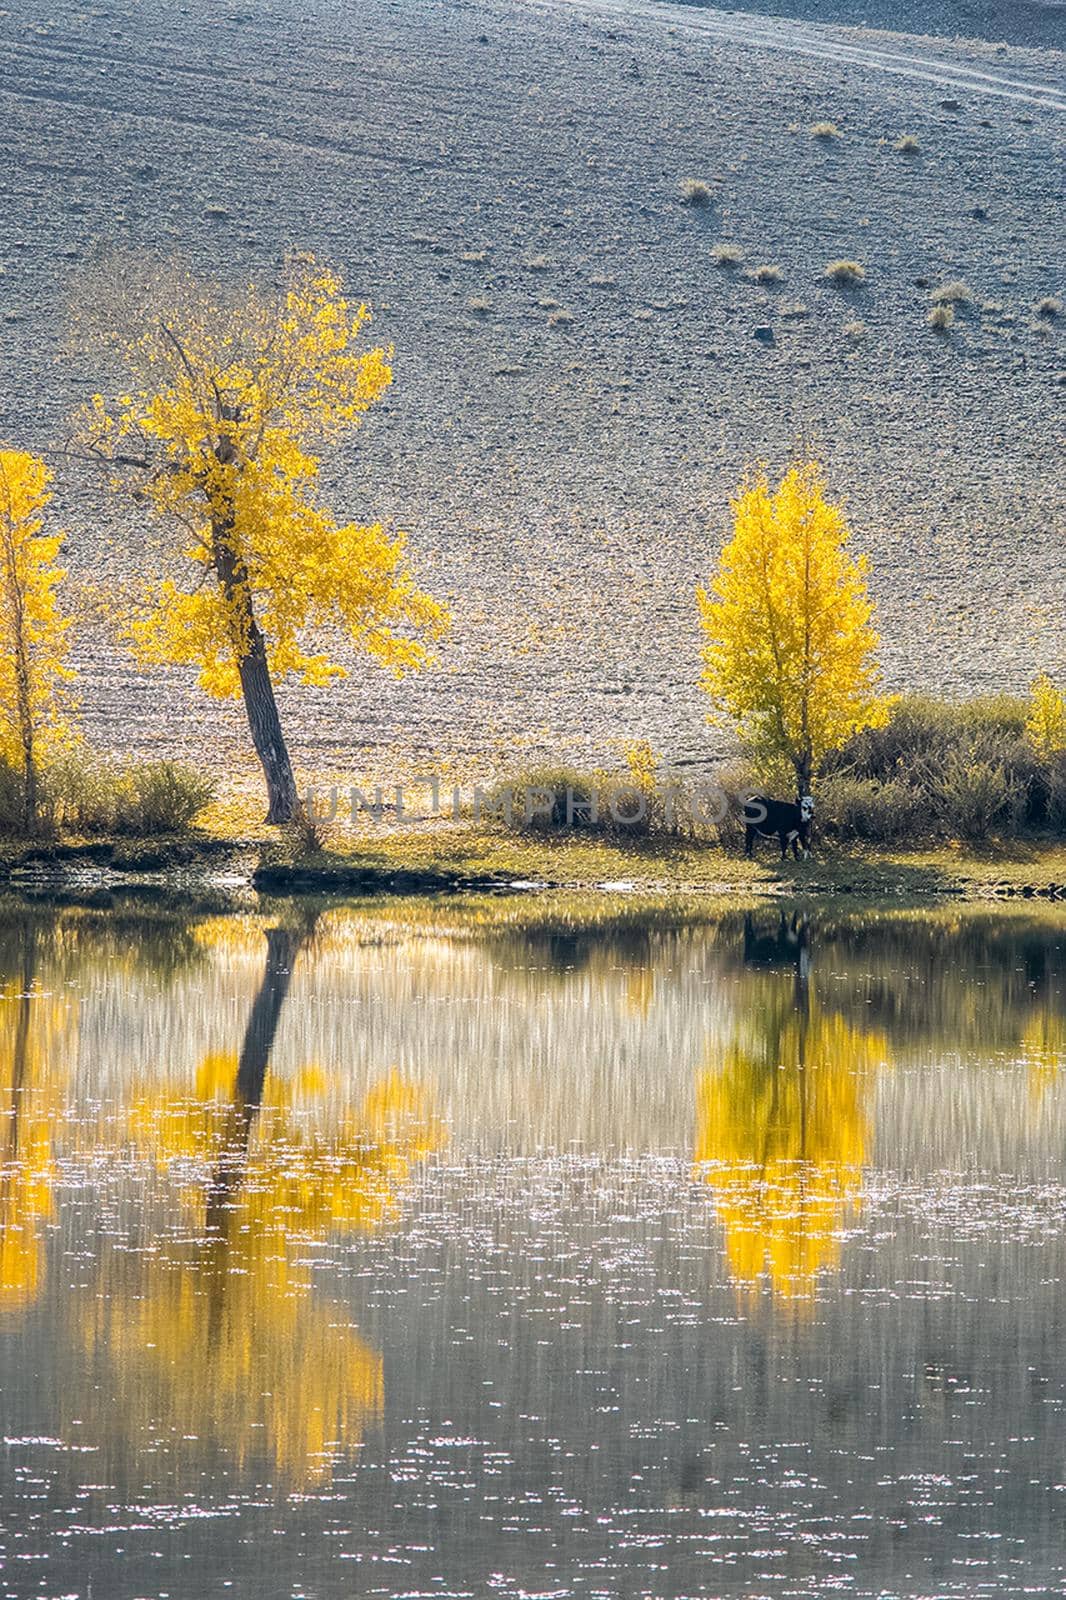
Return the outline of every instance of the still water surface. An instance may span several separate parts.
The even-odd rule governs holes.
[[[1066,1595],[1066,915],[1025,908],[800,914],[528,899],[278,908],[272,916],[136,905],[0,907],[0,1595],[6,1600],[339,1600],[357,1596],[990,1596]]]

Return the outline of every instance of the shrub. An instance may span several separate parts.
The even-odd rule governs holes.
[[[569,326],[574,320],[572,314],[568,311],[564,309],[555,309],[549,314],[548,321],[550,327],[562,327]]]
[[[683,181],[680,186],[680,196],[682,204],[695,207],[706,206],[711,202],[712,192],[710,186],[704,181],[690,178]]]
[[[760,781],[752,765],[742,759],[721,765],[715,770],[713,782],[728,802],[716,823],[717,839],[724,850],[734,853],[743,848],[745,829],[742,814],[743,803],[746,796],[758,791],[765,792],[768,786]]]
[[[821,140],[837,139],[841,137],[840,131],[836,125],[830,121],[821,121],[812,125],[810,130],[812,137]]]
[[[955,318],[954,308],[949,304],[937,304],[928,312],[927,323],[933,330],[940,332],[946,332],[953,326]]]
[[[644,801],[641,813],[635,820],[624,825],[627,831],[637,835],[677,831],[676,808],[670,804],[660,782],[661,759],[647,740],[628,741],[622,748],[627,770],[628,786]]]
[[[904,135],[900,137],[895,146],[896,152],[907,154],[914,154],[919,152],[920,146],[918,139],[910,135]]]
[[[151,761],[120,766],[96,757],[82,749],[71,749],[52,762],[42,777],[42,816],[49,829],[82,836],[114,834],[159,834],[185,831],[215,793],[215,781],[189,764],[170,761]],[[0,827],[3,817],[2,783],[0,779]]]
[[[1038,316],[1050,319],[1056,318],[1062,314],[1064,308],[1063,301],[1055,296],[1045,296],[1037,303],[1036,310]]]
[[[818,790],[820,815],[826,812],[823,789],[830,798],[838,789],[839,829],[865,838],[860,829],[876,825],[878,800],[871,801],[874,790],[885,790],[886,824],[925,833],[933,825],[972,840],[997,827],[1018,828],[1024,821],[1038,826],[1047,820],[1052,805],[1050,769],[1039,758],[1026,737],[1027,702],[1009,695],[988,695],[957,703],[911,695],[900,698],[886,726],[858,734],[827,764]],[[916,809],[909,824],[901,793],[909,788]]]
[[[964,280],[959,279],[949,281],[941,285],[932,292],[931,300],[934,305],[952,305],[969,303],[973,298],[972,292]]]
[[[711,260],[717,265],[724,268],[731,268],[739,264],[743,259],[743,251],[733,243],[721,243],[711,248]]]
[[[1014,831],[1025,810],[1026,791],[1011,777],[1004,764],[996,760],[967,757],[958,752],[952,752],[940,773],[935,776],[930,786],[931,800],[941,820],[949,830],[972,842],[981,840],[998,824]]]
[[[602,774],[585,774],[572,766],[537,768],[504,781],[493,789],[488,799],[488,809],[501,816],[508,825],[524,830],[543,832],[566,828],[578,831],[604,831],[601,804]]]
[[[1044,790],[1045,812],[1044,820],[1054,829],[1059,832],[1066,832],[1066,752],[1052,758],[1046,766],[1046,786]]]
[[[44,803],[52,828],[88,837],[116,831],[122,800],[122,780],[118,768],[83,749],[66,751],[50,765],[44,776],[43,791]]]
[[[825,276],[832,281],[840,285],[853,285],[862,283],[865,278],[865,268],[857,261],[845,259],[829,262],[825,269]]]
[[[489,313],[491,309],[491,303],[486,297],[475,297],[473,296],[467,299],[467,308],[473,313],[477,315],[485,315]]]
[[[285,836],[290,846],[292,855],[297,859],[321,855],[330,841],[331,831],[324,818],[300,804],[295,815],[285,827]]]
[[[216,786],[212,778],[191,765],[181,762],[160,760],[130,765],[124,774],[131,802],[130,810],[125,816],[120,808],[120,822],[132,821],[139,832],[146,834],[179,832],[187,829],[197,815],[214,797]]]
[[[1038,757],[1049,758],[1066,752],[1066,695],[1054,683],[1048,674],[1042,673],[1033,682],[1025,723],[1025,732]]]
[[[827,770],[848,771],[884,782],[900,777],[922,785],[952,750],[972,750],[979,741],[986,749],[994,743],[1004,760],[1023,737],[1027,707],[1024,699],[1003,695],[978,696],[968,701],[954,702],[913,694],[899,698],[886,725],[866,730],[851,739],[840,753],[827,762]]]
[[[843,331],[848,338],[856,342],[863,340],[866,336],[867,330],[865,323],[860,320],[853,320],[844,325]]]
[[[484,811],[520,831],[547,832],[583,832],[630,840],[658,833],[683,831],[680,816],[685,807],[674,804],[678,791],[666,789],[659,781],[659,762],[650,745],[642,741],[625,746],[626,773],[613,773],[600,770],[589,772],[566,766],[536,768],[497,785],[489,796]]]
[[[757,267],[749,274],[753,281],[761,283],[777,282],[782,280],[783,274],[781,267],[770,264],[765,264]]]
[[[23,832],[25,825],[25,791],[23,775],[4,759],[0,757],[0,835],[16,835]]]
[[[846,773],[827,776],[818,786],[816,818],[819,830],[840,838],[879,841],[896,841],[928,834],[931,828],[929,805],[921,791],[899,778],[883,782]]]

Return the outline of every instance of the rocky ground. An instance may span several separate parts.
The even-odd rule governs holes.
[[[1063,50],[1066,37],[1066,2],[1060,0],[958,0],[747,0],[743,10],[768,16],[901,32]],[[690,0],[701,5],[704,0]]]
[[[61,437],[65,414],[102,376],[63,345],[71,274],[97,251],[118,246],[182,252],[212,275],[268,273],[291,244],[331,257],[376,309],[375,335],[396,345],[394,389],[326,473],[335,507],[407,527],[424,584],[453,598],[456,627],[436,672],[399,685],[358,660],[342,689],[284,695],[295,753],[306,768],[359,773],[432,760],[475,774],[538,750],[582,760],[609,755],[612,740],[648,736],[672,761],[702,761],[723,742],[705,728],[692,588],[711,566],[727,522],[728,494],[753,458],[779,469],[797,445],[820,453],[871,563],[890,683],[958,693],[1024,686],[1038,666],[1063,670],[1066,642],[1060,437],[1065,315],[1037,314],[1039,302],[1060,294],[1062,53],[1015,44],[911,36],[767,16],[624,0],[292,0],[37,2],[0,13],[4,224],[0,234],[0,437],[46,451]],[[99,627],[85,628],[78,645],[87,731],[115,748],[183,752],[243,771],[241,711],[206,703],[180,674],[139,674]],[[98,579],[135,561],[143,531],[115,519],[75,471],[61,467],[60,499],[73,574]],[[790,12],[952,32],[981,6],[796,2]],[[926,326],[932,289],[961,277],[973,292],[946,336]],[[823,271],[841,256],[866,268],[861,287],[836,287]],[[680,204],[685,179],[709,184],[710,205]],[[736,266],[715,264],[722,242],[741,252]]]

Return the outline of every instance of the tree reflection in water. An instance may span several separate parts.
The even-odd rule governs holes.
[[[129,1263],[106,1251],[102,1258],[103,1289],[78,1314],[90,1357],[106,1361],[121,1379],[122,1405],[141,1409],[134,1423],[174,1439],[211,1439],[242,1469],[257,1465],[288,1486],[305,1487],[328,1480],[337,1455],[356,1444],[383,1406],[382,1359],[362,1339],[341,1310],[315,1295],[310,1250],[337,1228],[373,1229],[390,1214],[414,1164],[440,1142],[425,1094],[394,1072],[371,1088],[359,1104],[331,1118],[316,1117],[329,1084],[324,1073],[311,1066],[284,1082],[269,1072],[271,1052],[297,956],[314,938],[312,922],[268,929],[265,972],[249,1015],[240,1053],[205,1055],[191,1096],[153,1089],[131,1107],[130,1133],[164,1171],[187,1166],[182,1227],[154,1242],[133,1285],[128,1282]]]
[[[37,1298],[42,1286],[44,1270],[43,1225],[52,1217],[55,1168],[53,1150],[60,1100],[57,1077],[71,1054],[70,1014],[63,1000],[41,991],[37,982],[38,948],[37,930],[30,920],[22,920],[14,930],[18,948],[14,956],[15,975],[0,985],[0,1093],[2,1097],[0,1137],[0,1311],[20,1310]]]
[[[762,972],[747,985],[744,1015],[719,1061],[707,1065],[697,1079],[695,1160],[697,1173],[714,1191],[731,1274],[751,1291],[766,1280],[773,1295],[794,1300],[809,1297],[816,1274],[838,1261],[840,1232],[850,1211],[859,1205],[868,1133],[866,1094],[871,1070],[888,1059],[888,1044],[882,1034],[858,1028],[821,1006],[811,972],[809,929],[803,919],[782,914],[777,927],[762,933],[749,915],[744,923],[744,961]]]

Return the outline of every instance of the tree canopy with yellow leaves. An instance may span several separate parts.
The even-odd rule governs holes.
[[[407,563],[404,534],[388,534],[380,522],[365,525],[337,520],[317,498],[321,448],[355,428],[392,381],[389,349],[360,347],[370,310],[347,302],[339,275],[309,256],[290,257],[276,292],[253,285],[227,298],[183,272],[148,287],[118,345],[131,388],[110,401],[97,394],[78,421],[80,450],[107,463],[113,488],[131,493],[178,534],[169,576],[149,578],[126,632],[141,662],[196,665],[202,687],[214,697],[243,696],[255,749],[268,785],[270,822],[287,822],[297,811],[296,786],[274,696],[274,683],[289,673],[317,686],[347,674],[335,648],[323,648],[322,632],[363,651],[398,674],[426,663],[428,641],[447,626],[446,609],[417,588]]]
[[[66,573],[55,564],[64,535],[44,532],[44,513],[52,498],[49,488],[51,476],[42,460],[27,452],[0,446],[0,754],[22,771],[25,827],[32,832],[37,818],[38,767],[43,748],[64,737],[71,700],[64,687],[74,675],[67,665],[69,619],[62,616],[55,589]]]
[[[745,481],[732,503],[734,535],[722,550],[718,572],[709,587],[696,590],[704,635],[702,684],[717,709],[735,721],[745,748],[770,775],[786,763],[794,772],[800,796],[807,792],[820,761],[862,728],[884,725],[893,701],[881,693],[873,603],[866,590],[867,562],[848,553],[849,531],[842,508],[827,499],[819,464],[811,460],[791,466],[775,491],[763,471]]]

